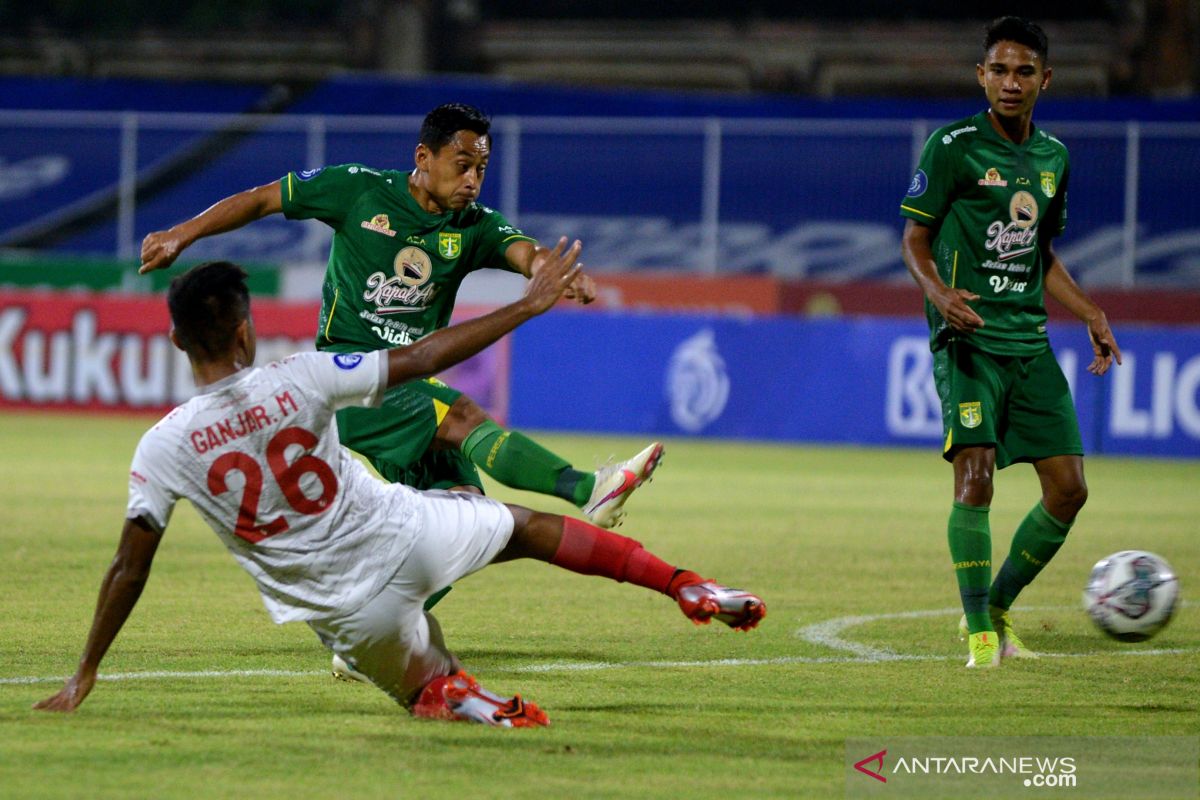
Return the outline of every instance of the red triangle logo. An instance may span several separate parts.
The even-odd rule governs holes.
[[[881,774],[883,768],[883,759],[888,750],[884,749],[854,764],[855,769],[881,782],[886,783],[888,779]],[[864,766],[874,762],[878,762],[878,772]]]

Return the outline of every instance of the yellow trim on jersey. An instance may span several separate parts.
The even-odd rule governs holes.
[[[951,277],[950,288],[956,288],[956,282],[957,266],[958,254],[957,249],[954,253],[952,267],[952,273]]]
[[[919,214],[930,219],[936,219],[935,216],[914,208],[902,204],[901,209],[909,211],[914,213]]]
[[[287,193],[288,201],[291,202],[293,197],[292,192],[292,174],[290,171],[287,175]]]
[[[943,453],[949,452],[952,446],[952,440],[953,428],[947,434],[943,449]]]
[[[332,341],[329,335],[329,332],[339,296],[340,289],[335,287],[335,296],[328,315],[326,325],[323,331],[323,334],[327,342]]]
[[[442,402],[435,398],[432,399],[434,407],[437,424],[440,425],[450,410],[450,406]]]

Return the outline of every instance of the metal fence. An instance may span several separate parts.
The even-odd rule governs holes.
[[[541,239],[564,234],[583,238],[593,270],[683,269],[709,273],[762,273],[836,281],[901,276],[899,204],[924,141],[944,120],[501,117],[494,118],[492,168],[481,199]],[[144,234],[190,217],[224,196],[280,177],[288,171],[350,161],[399,170],[410,168],[420,117],[203,115],[193,114],[0,111],[0,248],[44,254],[86,254],[133,260]],[[1071,149],[1070,226],[1057,248],[1082,283],[1092,286],[1200,287],[1200,123],[1047,121],[1043,126]],[[325,259],[329,233],[320,223],[299,224],[273,218],[198,244],[192,255],[274,263],[319,262]]]

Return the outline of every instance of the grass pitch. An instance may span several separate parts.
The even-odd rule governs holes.
[[[668,560],[763,595],[770,615],[749,634],[688,624],[669,601],[644,590],[531,563],[502,564],[462,581],[437,610],[450,643],[484,684],[500,692],[519,691],[546,708],[554,724],[545,730],[505,731],[411,720],[378,691],[329,679],[328,656],[306,626],[270,624],[252,584],[186,503],[178,508],[141,602],[106,658],[97,687],[78,713],[66,716],[29,710],[74,669],[123,517],[129,458],[150,418],[86,417],[7,412],[0,418],[3,518],[0,567],[0,796],[17,798],[428,797],[831,797],[844,793],[843,741],[872,736],[1195,735],[1200,732],[1200,614],[1186,605],[1164,632],[1148,644],[1124,645],[1101,637],[1078,607],[1081,587],[1093,562],[1116,549],[1150,549],[1168,558],[1180,576],[1185,599],[1200,589],[1200,464],[1089,457],[1090,500],[1062,553],[1019,601],[1014,617],[1027,644],[1051,657],[984,672],[964,671],[965,646],[956,639],[957,595],[944,538],[952,474],[935,452],[671,441],[658,478],[631,499],[625,532]],[[996,563],[1003,559],[1013,529],[1039,495],[1032,468],[1016,466],[999,474],[992,516]],[[639,449],[640,440],[547,436],[539,439],[582,466]],[[567,504],[493,486],[495,497],[562,512]]]

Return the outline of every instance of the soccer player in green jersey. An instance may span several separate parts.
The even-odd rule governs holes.
[[[432,110],[423,121],[411,171],[379,170],[355,164],[288,173],[283,179],[225,198],[191,220],[144,238],[141,272],[166,268],[196,239],[234,229],[280,211],[289,219],[318,219],[335,229],[325,277],[316,346],[322,350],[357,352],[407,345],[449,324],[457,291],[466,274],[481,268],[506,269],[530,277],[546,262],[550,252],[494,211],[476,203],[491,153],[490,120],[476,108],[451,103]],[[349,408],[337,413],[340,442],[367,457],[383,477],[421,489],[444,488],[483,493],[477,466],[507,486],[566,498],[602,528],[620,524],[628,495],[650,477],[662,457],[663,445],[655,442],[630,459],[592,472],[581,471],[519,432],[501,429],[472,399],[435,379],[402,384],[388,392],[380,409]],[[581,273],[567,294],[585,304],[594,298],[594,283]]]
[[[1046,36],[1038,25],[1018,17],[1003,17],[989,25],[976,75],[989,103],[988,110],[937,130],[928,140],[900,211],[907,218],[902,241],[903,260],[924,293],[945,436],[942,456],[954,466],[954,500],[948,523],[948,540],[965,615],[962,625],[969,642],[968,667],[993,667],[1003,657],[1033,657],[1013,631],[1008,611],[1020,591],[1033,580],[1058,551],[1087,497],[1080,434],[1069,387],[1048,344],[1043,293],[1047,292],[1086,324],[1095,356],[1087,371],[1102,376],[1121,354],[1103,311],[1074,283],[1051,243],[1065,228],[1069,160],[1065,145],[1031,123],[1034,105],[1051,80]],[[988,518],[994,470],[1018,462],[1032,462],[1042,486],[1042,496],[1018,527],[1005,561],[992,581],[991,538]]]

